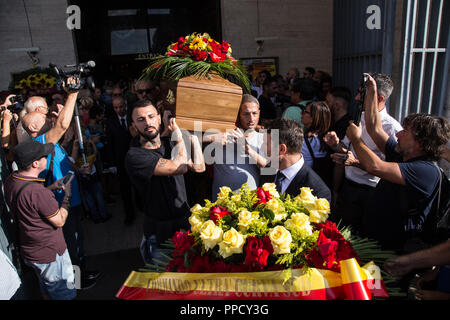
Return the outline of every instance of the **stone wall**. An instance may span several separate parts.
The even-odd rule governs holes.
[[[0,90],[6,90],[11,80],[11,73],[20,72],[33,67],[32,62],[25,51],[10,51],[11,48],[22,48],[39,47],[40,50],[37,56],[41,62],[37,66],[44,67],[48,67],[49,61],[58,65],[71,64],[75,63],[76,59],[75,49],[71,31],[67,29],[66,25],[67,13],[66,15],[67,1],[57,0],[6,0],[0,2],[0,39],[1,43],[0,50]],[[28,21],[26,13],[28,13]]]
[[[222,24],[222,38],[231,44],[234,56],[238,58],[251,57],[257,57],[257,46],[255,38],[260,37],[278,37],[278,39],[265,41],[261,57],[279,57],[279,73],[285,75],[290,67],[298,67],[301,73],[306,66],[310,66],[332,73],[333,23],[333,0],[327,0],[226,0],[222,0],[221,4]]]

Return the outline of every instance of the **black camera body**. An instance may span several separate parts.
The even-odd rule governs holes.
[[[3,106],[0,109],[1,112],[7,109],[14,113],[17,113],[21,111],[23,107],[24,101],[23,97],[21,95],[17,95],[10,98],[11,105],[7,107]],[[21,106],[21,107],[18,106],[18,102]]]
[[[360,99],[357,104],[355,113],[353,119],[354,125],[359,126],[361,119],[362,113],[364,110],[364,104],[367,87],[367,84],[368,76],[365,72],[361,77],[359,89],[360,97]]]
[[[22,95],[18,94],[20,95],[16,95],[10,98],[11,103],[13,104],[17,103],[22,104],[24,103],[24,99],[23,99]]]
[[[82,63],[75,65],[67,65],[64,67],[65,69],[59,68],[55,65],[50,62],[49,67],[53,69],[58,76],[56,83],[57,89],[61,91],[63,88],[62,84],[64,83],[64,85],[69,91],[74,92],[86,87],[94,90],[95,86],[94,81],[90,75],[91,69],[95,67],[95,61],[89,61],[86,63]],[[73,77],[77,81],[73,84],[67,82],[68,77]]]

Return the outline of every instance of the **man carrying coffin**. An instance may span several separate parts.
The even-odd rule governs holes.
[[[196,172],[204,172],[205,166],[201,146],[197,136],[188,134],[183,137],[181,130],[176,123],[175,118],[171,118],[162,133],[161,115],[150,100],[141,100],[136,102],[131,114],[132,125],[139,134],[132,140],[131,147],[125,158],[125,166],[131,180],[138,192],[138,196],[142,197],[145,209],[144,234],[140,249],[145,263],[151,263],[153,258],[158,258],[160,244],[173,236],[175,232],[183,228],[188,230],[188,218],[190,214],[190,208],[187,202],[186,192],[183,174],[190,170]],[[184,139],[189,140],[189,145],[192,149],[192,157],[189,157]],[[166,132],[171,134],[166,136]]]

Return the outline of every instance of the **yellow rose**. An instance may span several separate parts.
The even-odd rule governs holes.
[[[330,211],[330,206],[328,200],[323,198],[320,198],[315,201],[316,209],[319,210]]]
[[[232,191],[229,187],[225,186],[224,186],[219,189],[220,190],[218,194],[218,199],[228,199],[228,196],[231,191],[232,193]]]
[[[198,204],[195,204],[190,210],[191,213],[194,214],[199,214],[201,212],[202,208],[202,206]]]
[[[312,234],[312,227],[311,227],[309,218],[306,214],[302,213],[295,213],[293,214],[292,214],[290,219],[288,219],[285,223],[286,228],[290,229],[291,230],[296,229],[303,233],[306,237]]]
[[[258,212],[251,212],[247,210],[244,209],[239,212],[238,219],[238,226],[246,230],[250,225],[252,223],[258,219],[260,217],[259,216]]]
[[[194,232],[198,232],[203,223],[203,222],[199,217],[197,214],[193,213],[189,218],[188,220],[191,226],[191,231]]]
[[[238,194],[231,196],[231,201],[233,202],[237,202],[241,200],[241,196]]]
[[[325,210],[309,210],[310,214],[309,218],[310,222],[319,223],[324,223],[328,218],[328,212]]]
[[[269,192],[273,197],[277,198],[281,197],[276,189],[276,185],[273,183],[266,183],[262,185],[263,190],[264,190]]]
[[[219,253],[223,258],[227,258],[233,254],[238,254],[243,252],[243,248],[245,241],[244,236],[233,228],[224,233],[222,242],[219,243]]]
[[[273,222],[281,221],[282,220],[286,218],[287,214],[284,209],[276,198],[271,198],[266,204],[266,208],[267,208],[273,211],[275,215]]]
[[[312,194],[312,192],[311,188],[307,187],[303,187],[299,190],[301,191],[299,196],[301,200],[308,202],[314,202],[316,201],[316,197]]]
[[[276,227],[272,229],[269,233],[269,237],[274,250],[274,254],[276,255],[281,254],[290,253],[290,243],[292,242],[292,238],[291,234],[287,229],[282,226],[276,226]]]
[[[223,232],[221,228],[216,226],[214,222],[211,220],[209,220],[202,224],[202,225],[199,230],[200,234],[200,237],[203,241],[204,246],[206,250],[208,250],[214,248],[216,244],[220,242],[222,239]]]

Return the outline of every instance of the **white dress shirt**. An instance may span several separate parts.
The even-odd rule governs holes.
[[[284,174],[285,178],[281,183],[281,190],[280,194],[281,194],[285,193],[290,184],[300,170],[303,166],[304,164],[304,160],[303,155],[298,161],[289,167],[279,171],[281,171]]]
[[[372,175],[361,169],[353,166],[345,166],[345,175],[347,179],[357,183],[367,185],[372,187],[376,187],[377,183],[379,182],[380,178]],[[396,139],[396,133],[404,129],[399,122],[389,115],[385,108],[379,112],[383,130],[390,136]],[[361,138],[365,145],[379,157],[380,159],[385,160],[385,156],[378,148],[375,143],[370,136],[367,131],[365,123],[364,113],[363,111],[361,118],[362,131]],[[350,142],[346,135],[343,141],[344,145],[348,146]],[[350,148],[356,159],[358,157],[352,145]]]

